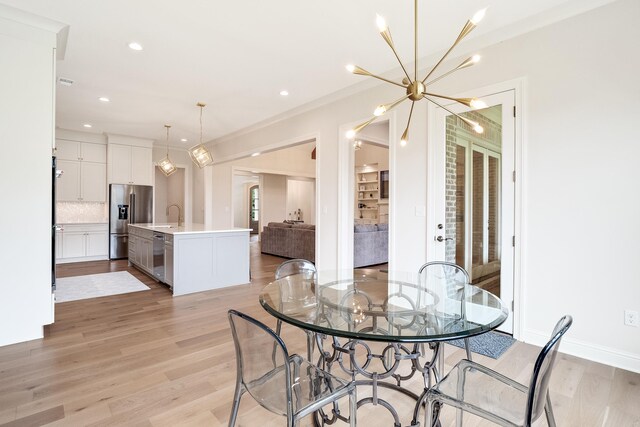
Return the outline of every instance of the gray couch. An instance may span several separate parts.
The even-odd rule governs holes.
[[[356,224],[354,227],[354,268],[362,267],[372,265],[386,263],[388,262],[388,224]]]
[[[270,222],[267,226],[263,227],[263,231],[261,237],[261,252],[287,258],[300,258],[315,262],[315,225],[300,223],[289,224],[285,223]]]
[[[315,225],[298,223],[294,224],[271,222],[263,228],[261,238],[261,252],[287,258],[300,258],[315,262]],[[384,263],[388,262],[388,224],[381,224],[361,225],[354,225],[354,268]]]

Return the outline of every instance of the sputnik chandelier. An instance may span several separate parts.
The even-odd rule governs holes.
[[[478,133],[482,133],[483,129],[480,124],[459,115],[444,106],[433,98],[437,98],[455,101],[473,109],[486,108],[486,104],[482,101],[475,98],[456,98],[429,92],[427,88],[431,85],[444,78],[456,71],[475,65],[480,59],[480,55],[475,55],[468,58],[451,70],[429,80],[435,71],[454,48],[474,29],[484,16],[486,9],[478,11],[466,23],[453,44],[422,80],[418,78],[418,0],[414,0],[414,75],[413,80],[403,64],[395,48],[388,25],[383,17],[377,14],[377,25],[381,35],[393,52],[400,65],[405,76],[400,83],[375,75],[364,69],[354,65],[347,65],[347,70],[351,73],[375,78],[400,87],[405,90],[405,94],[397,100],[388,104],[380,104],[375,110],[372,118],[360,124],[347,132],[347,138],[353,139],[355,135],[388,111],[405,101],[409,99],[412,103],[406,128],[401,138],[401,145],[405,146],[408,141],[409,129],[415,102],[424,99],[442,108],[455,116],[470,126]]]

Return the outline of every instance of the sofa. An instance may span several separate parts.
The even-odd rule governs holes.
[[[261,237],[261,252],[287,258],[300,258],[315,262],[315,225],[300,223],[284,223],[270,222],[267,226],[263,227],[263,231]]]
[[[388,224],[356,224],[354,227],[354,268],[385,263],[388,263]]]
[[[261,252],[287,258],[300,258],[315,262],[315,225],[300,223],[285,223],[271,222],[263,228],[261,239]],[[354,229],[354,268],[384,263],[388,262],[388,224],[355,224]]]

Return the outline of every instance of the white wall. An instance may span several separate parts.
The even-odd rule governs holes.
[[[292,213],[300,208],[302,215],[302,220],[308,224],[315,224],[315,180],[288,178],[287,181],[287,201],[286,205],[287,219],[289,218],[288,213]]]
[[[556,320],[566,312],[573,315],[576,322],[563,344],[563,350],[585,357],[640,372],[640,329],[623,326],[623,308],[640,310],[640,286],[633,270],[639,256],[640,226],[640,199],[635,188],[640,179],[640,169],[636,164],[640,154],[636,118],[640,116],[637,43],[640,38],[640,27],[635,23],[640,12],[640,3],[635,0],[620,0],[575,17],[481,49],[483,61],[472,69],[462,71],[433,88],[435,92],[477,94],[474,89],[518,78],[525,78],[523,98],[523,145],[520,149],[524,160],[519,176],[522,184],[522,232],[518,240],[521,250],[521,339],[540,344],[547,338]],[[252,150],[296,136],[316,135],[318,147],[320,216],[317,220],[320,238],[317,250],[318,266],[324,269],[335,267],[338,227],[338,185],[337,162],[340,124],[358,122],[367,117],[374,105],[398,95],[394,87],[381,86],[255,130],[223,139],[212,148],[219,157]],[[394,268],[415,270],[426,258],[426,218],[415,216],[415,207],[426,204],[426,109],[423,102],[415,108],[409,146],[399,149],[393,127],[402,130],[408,111],[404,105],[390,116],[391,129],[392,195],[397,194],[392,224],[397,241],[395,257],[401,261]],[[458,56],[442,66],[444,71],[462,59]],[[468,54],[462,44],[459,55]],[[484,38],[473,41],[477,46]]]
[[[178,211],[175,207],[171,208],[168,217],[165,209],[172,204],[178,204],[181,209],[180,213],[182,220],[184,220],[185,210],[185,169],[180,167],[171,175],[168,177],[164,175],[158,166],[154,167],[155,173],[154,190],[155,198],[154,202],[155,208],[155,214],[154,219],[156,223],[178,223]]]
[[[41,29],[42,20],[0,4],[0,68],[2,76],[0,84],[0,151],[4,160],[0,169],[0,192],[2,199],[17,202],[13,208],[3,207],[0,211],[0,223],[4,225],[0,250],[0,291],[0,346],[43,337],[43,325],[53,322],[53,305],[51,288],[52,182],[51,160],[54,143],[54,87],[56,35],[63,25],[53,25],[59,30]]]
[[[287,180],[286,176],[282,175],[263,174],[261,177],[262,182],[260,196],[262,203],[261,223],[264,227],[270,222],[281,222],[287,218],[286,204],[287,200],[287,195],[286,190]],[[269,200],[269,203],[264,203],[265,200]]]

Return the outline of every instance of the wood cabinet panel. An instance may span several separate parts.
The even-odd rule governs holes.
[[[99,202],[106,202],[106,164],[102,163],[81,162],[81,197],[82,201]]]
[[[76,161],[59,160],[56,167],[64,173],[57,179],[56,186],[56,201],[78,201],[81,199],[80,182],[80,162]]]

